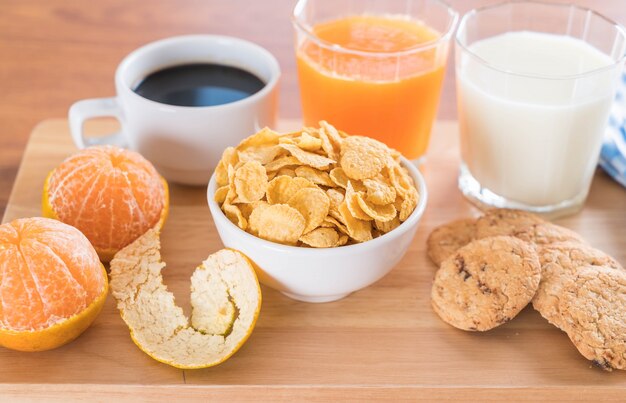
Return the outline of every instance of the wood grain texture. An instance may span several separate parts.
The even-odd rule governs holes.
[[[139,396],[151,400],[186,396],[196,398],[209,396],[218,399],[256,400],[264,397],[279,401],[306,398],[319,401],[342,398],[371,399],[423,398],[449,400],[556,400],[593,398],[597,400],[617,400],[626,393],[626,372],[607,373],[595,368],[577,352],[565,334],[550,325],[529,307],[514,320],[490,332],[478,334],[459,331],[443,323],[430,308],[430,286],[436,268],[425,255],[425,238],[434,227],[449,220],[478,213],[462,197],[455,184],[458,164],[457,124],[441,121],[435,128],[431,153],[424,169],[430,195],[427,209],[407,255],[389,275],[370,287],[332,304],[309,304],[291,300],[263,286],[263,306],[254,334],[238,353],[220,366],[202,370],[178,370],[152,360],[133,344],[110,296],[102,313],[91,328],[76,341],[54,351],[25,354],[0,348],[0,396],[81,399],[94,392],[113,391],[108,397],[129,400]],[[189,314],[189,278],[195,266],[209,254],[222,247],[206,204],[205,189],[172,185],[170,215],[162,234],[163,256],[168,265],[164,272],[165,282]],[[68,133],[66,120],[43,121],[32,133],[3,221],[40,214],[41,187],[48,171],[75,150]],[[626,191],[599,171],[583,212],[558,222],[581,233],[594,245],[626,263],[623,241],[626,237]],[[112,124],[104,122],[93,126],[95,132],[108,133]],[[298,121],[281,122],[284,130],[298,128]]]
[[[273,0],[259,1],[237,0],[157,0],[153,1],[125,0],[87,1],[77,0],[1,0],[0,8],[0,214],[4,211],[11,186],[29,133],[37,122],[47,118],[66,116],[69,105],[80,99],[114,95],[113,75],[117,65],[125,55],[142,44],[164,37],[192,33],[205,33],[231,35],[254,41],[265,47],[278,58],[283,74],[280,89],[280,115],[284,118],[300,117],[299,96],[293,51],[293,37],[290,19],[295,0]],[[575,2],[591,7],[622,23],[626,23],[626,9],[622,0],[579,0]],[[456,113],[453,68],[448,68],[439,113],[440,118],[455,119]],[[500,0],[449,0],[450,4],[461,13],[475,7],[493,3]],[[568,2],[571,0],[546,0],[556,2]],[[454,66],[452,57],[448,66]]]

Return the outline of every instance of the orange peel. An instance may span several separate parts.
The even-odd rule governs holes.
[[[209,256],[194,272],[191,278],[191,297],[192,313],[190,319],[185,316],[182,309],[176,305],[173,295],[163,283],[161,271],[166,265],[161,259],[159,234],[157,229],[152,229],[116,254],[110,264],[111,289],[123,319],[129,327],[132,340],[143,351],[155,360],[182,369],[206,368],[222,363],[234,354],[245,342],[253,331],[261,306],[261,292],[253,265],[244,255],[235,250],[223,249]]]

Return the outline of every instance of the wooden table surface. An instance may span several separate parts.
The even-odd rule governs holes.
[[[116,401],[180,399],[187,397],[206,400],[291,401],[297,400],[334,401],[339,399],[404,400],[499,401],[561,401],[568,400],[623,401],[626,394],[626,371],[606,372],[594,367],[576,351],[566,334],[551,325],[529,306],[511,321],[489,332],[463,332],[442,322],[430,307],[430,290],[436,267],[426,256],[426,237],[436,225],[476,213],[456,188],[455,174],[459,159],[456,122],[439,121],[434,130],[432,156],[422,168],[429,192],[427,207],[407,254],[387,276],[370,286],[334,303],[310,304],[292,300],[263,285],[263,305],[254,333],[238,353],[217,367],[198,370],[179,370],[152,360],[132,343],[128,329],[121,319],[111,295],[93,325],[76,340],[58,349],[39,353],[23,353],[0,348],[0,402],[10,398],[56,400],[87,398],[94,393]],[[189,314],[189,278],[197,264],[222,246],[207,206],[205,188],[171,185],[169,216],[162,233],[162,254],[167,266],[163,273],[165,283],[174,294],[178,304]],[[74,151],[65,119],[43,121],[33,132],[3,220],[39,214],[42,185],[49,170]],[[586,240],[626,264],[626,217],[622,206],[626,205],[626,191],[599,169],[583,212],[557,221],[581,234]],[[287,131],[300,127],[298,121],[282,121],[279,129]],[[98,124],[93,129],[100,133],[110,132],[110,125]]]
[[[41,120],[54,117],[65,117],[69,106],[78,99],[114,95],[113,76],[116,66],[125,55],[142,44],[164,37],[192,33],[207,33],[231,35],[254,41],[265,47],[277,57],[283,72],[280,93],[280,115],[283,119],[300,117],[299,97],[293,52],[293,36],[290,18],[295,0],[157,0],[148,2],[137,0],[110,0],[94,1],[72,0],[0,0],[0,216],[4,211],[12,184],[30,131]],[[626,6],[623,0],[579,0],[575,3],[593,8],[626,25]],[[453,69],[448,68],[439,115],[442,119],[455,119],[456,115]],[[450,4],[461,13],[475,7],[496,2],[492,0],[449,0]]]

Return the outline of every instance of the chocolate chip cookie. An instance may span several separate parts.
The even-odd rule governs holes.
[[[539,259],[542,269],[541,281],[536,294],[532,301],[533,306],[545,319],[562,330],[566,319],[559,309],[560,296],[564,284],[569,282],[576,278],[581,267],[588,266],[603,266],[608,268],[624,270],[620,264],[614,259],[605,253],[587,244],[571,241],[550,244],[539,247]]]
[[[476,238],[481,239],[486,237],[503,235],[510,236],[514,236],[527,242],[531,242],[540,245],[544,245],[556,242],[572,241],[581,242],[585,242],[583,238],[578,234],[568,229],[548,222],[536,215],[528,212],[510,209],[493,209],[487,211],[484,216],[480,217],[476,223]]]
[[[587,266],[580,269],[574,279],[565,284],[560,295],[558,307],[564,318],[563,328],[581,354],[599,367],[609,371],[613,369],[626,369],[626,271],[600,266]]]
[[[430,234],[427,240],[427,251],[430,258],[435,264],[440,265],[446,259],[454,254],[458,249],[474,240],[476,231],[476,219],[461,219],[440,226],[434,229]]]
[[[586,241],[577,233],[569,229],[547,222],[533,225],[518,230],[515,236],[528,242],[532,242],[537,245],[546,245],[559,242],[568,242],[568,241],[586,244]]]
[[[499,236],[474,241],[459,249],[450,257],[443,262],[436,275],[431,293],[433,310],[448,324],[463,330],[482,331],[491,329],[512,319],[531,301],[539,285],[541,272],[538,256],[533,245],[513,237]]]
[[[513,236],[520,230],[535,225],[547,222],[535,214],[519,210],[511,209],[499,209],[488,209],[484,215],[478,218],[476,224],[476,234],[479,239],[494,236],[498,236],[502,235]]]

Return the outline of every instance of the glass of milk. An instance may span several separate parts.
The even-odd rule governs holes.
[[[555,217],[574,212],[581,208],[587,196],[599,155],[602,139],[619,76],[623,68],[626,45],[626,33],[620,25],[593,11],[572,5],[514,1],[472,10],[463,17],[456,36],[456,63],[457,93],[461,139],[461,161],[459,187],[466,197],[480,206],[518,208]]]

